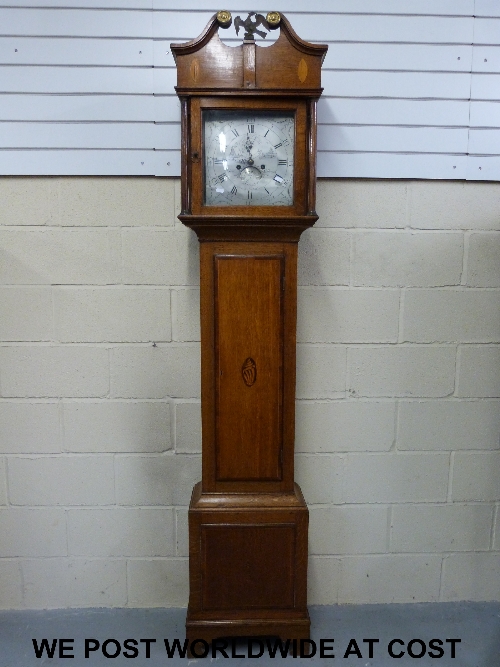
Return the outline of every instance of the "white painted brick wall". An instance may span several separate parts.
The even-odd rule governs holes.
[[[296,370],[297,374],[296,391],[297,398],[332,398],[345,395],[346,385],[346,348],[342,346],[297,344],[297,361]]]
[[[471,234],[469,238],[469,244],[467,262],[467,285],[475,287],[500,287],[500,233],[491,233]]]
[[[302,342],[323,343],[395,343],[398,339],[399,315],[399,305],[400,297],[399,290],[386,290],[340,289],[305,287],[298,291],[298,304],[302,313],[297,332],[298,340]]]
[[[395,401],[351,401],[340,400],[326,402],[298,401],[296,408],[296,451],[314,453],[360,451],[388,451],[394,446],[396,405]]]
[[[29,508],[11,507],[0,511],[0,532],[2,539],[0,546],[0,558],[13,557],[43,558],[47,557],[68,556],[66,516],[65,510],[61,508]]]
[[[378,454],[346,454],[343,472],[343,502],[356,503],[400,503],[437,502],[446,500],[449,471],[450,454],[446,453],[390,453]]]
[[[28,398],[45,397],[104,397],[109,395],[109,351],[101,347],[57,346],[20,346],[3,347],[0,351],[0,361],[1,369],[0,390],[3,397],[24,397]]]
[[[6,467],[4,458],[0,458],[0,505],[7,505],[7,493],[6,472]]]
[[[382,505],[360,506],[349,506],[326,508],[312,508],[310,512],[310,522],[311,534],[309,550],[312,555],[330,555],[378,553],[385,553],[387,549],[387,536],[388,508]]]
[[[175,422],[176,432],[175,436],[176,452],[185,453],[201,453],[201,403],[177,403],[175,406]]]
[[[74,456],[49,456],[37,457],[10,457],[8,462],[9,499],[12,505],[38,506],[99,505],[110,505],[115,503],[113,460],[111,455],[88,456],[84,455]]]
[[[174,517],[172,509],[133,508],[113,508],[111,509],[73,509],[68,511],[68,553],[72,556],[117,557],[121,556],[146,557],[162,557],[174,555],[175,548],[174,531]]]
[[[500,230],[500,219],[498,215],[500,204],[500,191],[496,184],[490,183],[478,183],[472,189],[466,182],[452,181],[416,181],[411,183],[409,202],[409,219],[410,227],[415,229],[486,230]]]
[[[62,442],[60,426],[60,407],[58,402],[15,402],[4,399],[0,401],[0,452],[18,454],[27,453],[42,454],[62,452]]]
[[[318,228],[308,230],[303,233],[301,241],[301,250],[298,263],[298,285],[349,285],[350,265],[350,235],[344,231]]]
[[[342,604],[353,603],[369,603],[375,600],[381,603],[425,602],[433,602],[439,600],[439,589],[442,557],[434,554],[403,555],[373,555],[346,557],[342,562],[338,602]]]
[[[7,227],[0,231],[0,243],[4,254],[0,270],[0,278],[3,285],[83,284],[115,284],[119,278],[119,264],[120,240],[119,231],[112,229],[93,229],[89,228],[73,229],[59,227],[19,229]]]
[[[481,601],[498,600],[500,596],[500,553],[489,552],[491,553],[471,553],[451,554],[444,559],[442,589],[442,599],[448,601],[465,600],[476,600]]]
[[[0,305],[0,608],[47,608],[89,606],[184,606],[187,602],[187,508],[193,484],[201,478],[198,242],[175,218],[180,209],[178,179],[108,178],[0,178],[0,243],[2,251]],[[299,247],[296,443],[296,475],[310,508],[309,602],[318,604],[500,599],[500,248],[500,184],[426,181],[374,181],[355,179],[318,182],[318,224],[304,235]]]
[[[28,608],[88,607],[124,607],[127,601],[126,560],[109,558],[105,559],[67,558],[22,559],[21,563],[23,580],[24,605]]]
[[[500,346],[475,346],[460,346],[458,353],[457,392],[457,396],[464,397],[500,397]]]
[[[426,290],[408,290],[405,297],[402,340],[406,342],[425,343],[443,342],[488,343],[500,340],[500,290],[492,290],[472,291],[468,289]]]
[[[454,387],[456,350],[454,346],[432,347],[431,346],[409,346],[369,347],[362,348],[354,347],[348,349],[348,370],[350,381],[349,392],[354,396],[377,397],[381,396],[418,397],[440,397],[452,395]]]
[[[54,288],[53,296],[54,302],[54,334],[56,339],[62,342],[147,342],[152,340],[166,342],[171,340],[170,303],[170,291],[158,288],[153,289],[93,288],[63,288]]]
[[[146,456],[120,455],[115,458],[116,490],[116,502],[121,505],[131,506],[136,505],[188,505],[194,484],[201,478],[201,459],[199,455],[192,456],[184,455],[158,455]]]
[[[0,589],[3,593],[0,597],[0,609],[17,609],[24,607],[23,585],[21,575],[20,564],[18,560],[0,558]]]
[[[354,285],[380,287],[430,287],[460,284],[463,262],[463,235],[455,232],[446,233],[434,232],[394,231],[362,231],[353,235],[353,258],[352,273]]]
[[[186,593],[188,589],[188,560],[184,559],[154,560],[147,560],[129,559],[128,564],[128,602],[131,607],[173,607],[186,606]]]
[[[2,316],[0,320],[0,341],[48,341],[52,339],[53,332],[52,303],[51,287],[13,287],[0,287],[0,312],[10,316]]]
[[[187,398],[200,397],[200,356],[199,345],[156,344],[136,347],[126,346],[113,348],[111,352],[111,397],[116,398],[163,398],[168,397]]]
[[[173,340],[178,341],[200,341],[200,293],[199,288],[186,288],[172,291]]]
[[[490,545],[493,506],[485,504],[473,504],[469,505],[451,504],[433,505],[427,504],[401,505],[393,507],[390,541],[390,550],[395,553],[406,552],[435,552],[488,550]]]
[[[172,448],[170,406],[168,402],[148,401],[137,402],[115,400],[117,401],[85,402],[62,402],[64,437],[64,450],[68,452],[95,452],[148,453],[168,451]]]
[[[500,401],[458,400],[418,400],[416,401],[400,401],[399,408],[398,449],[403,450],[451,450],[498,449],[500,429]]]
[[[122,239],[123,283],[129,284],[180,285],[194,285],[199,284],[199,247],[195,233],[185,228],[177,231],[152,229],[124,228],[122,232]]]

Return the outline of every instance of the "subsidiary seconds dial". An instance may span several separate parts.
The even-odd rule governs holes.
[[[246,205],[257,206],[291,206],[293,202],[294,144],[294,117],[292,113],[280,112],[218,111],[205,111],[204,118],[204,158],[205,180],[205,204],[216,206]]]

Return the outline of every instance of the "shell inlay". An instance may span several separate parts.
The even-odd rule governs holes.
[[[191,77],[195,83],[197,80],[199,75],[199,71],[200,69],[198,60],[195,58],[191,61],[190,70]]]
[[[244,362],[241,370],[243,379],[247,387],[251,387],[255,383],[257,375],[256,363],[253,359],[249,357]]]
[[[301,59],[298,66],[298,70],[297,71],[298,77],[301,83],[304,83],[307,77],[308,73],[308,67],[306,61],[303,59]]]

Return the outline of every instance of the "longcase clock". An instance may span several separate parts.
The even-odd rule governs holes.
[[[182,212],[178,218],[197,233],[201,248],[202,465],[202,481],[194,487],[189,510],[189,560],[190,594],[186,625],[187,638],[211,641],[217,637],[274,635],[287,639],[308,638],[310,625],[307,607],[307,546],[308,510],[298,485],[294,483],[297,249],[300,234],[317,220],[315,209],[316,160],[316,104],[321,92],[321,66],[328,47],[301,41],[284,16],[272,11],[265,17],[251,12],[246,19],[235,18],[235,28],[244,30],[243,44],[232,47],[221,42],[218,31],[231,25],[231,14],[223,10],[214,16],[198,39],[171,47],[177,64],[177,92],[182,106]],[[271,29],[279,29],[279,38],[269,47],[257,46],[253,35]]]

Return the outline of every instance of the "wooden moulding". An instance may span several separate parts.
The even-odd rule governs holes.
[[[223,216],[197,216],[182,214],[177,217],[186,225],[195,231],[200,241],[263,241],[290,242],[297,243],[303,231],[313,226],[318,218],[316,214],[311,213],[310,215],[279,219],[275,218],[253,218],[250,224],[248,220],[243,220],[239,217]]]

